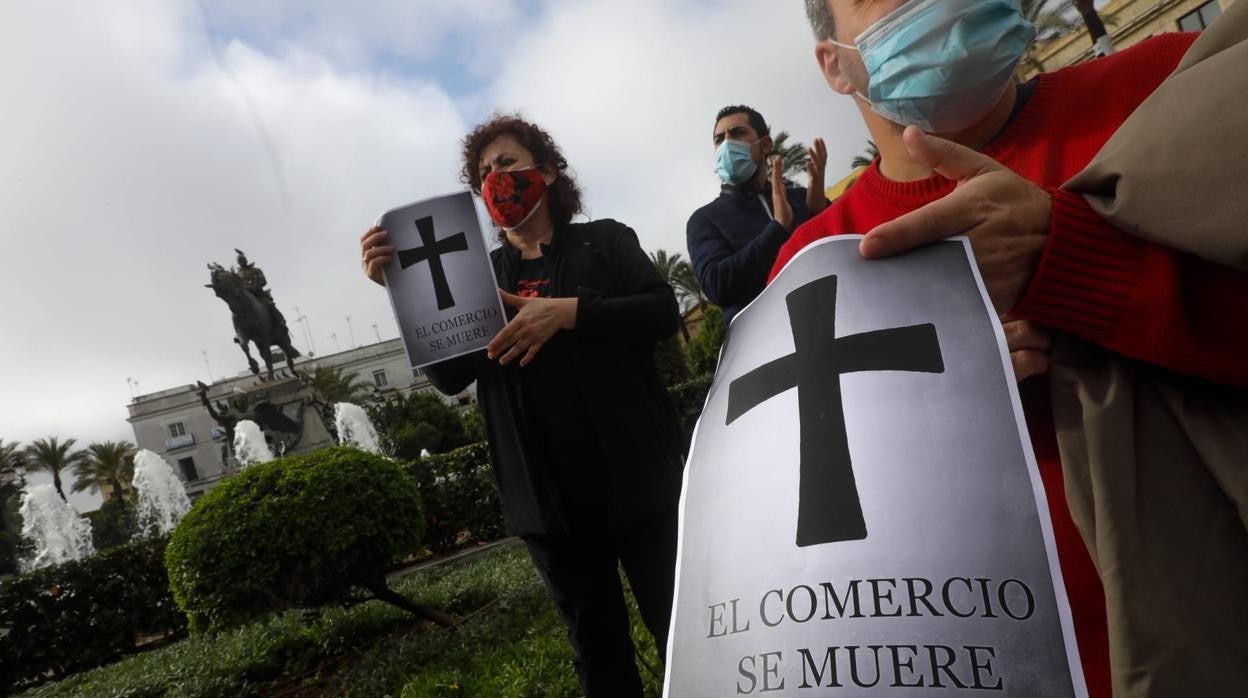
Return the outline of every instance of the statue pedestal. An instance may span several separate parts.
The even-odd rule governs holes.
[[[333,434],[333,405],[322,402],[311,384],[297,377],[292,377],[268,382],[257,382],[239,391],[210,398],[220,412],[222,402],[228,403],[228,411],[223,416],[229,421],[251,420],[260,426],[268,446],[275,456],[300,455],[336,444]],[[233,454],[233,444],[228,444],[226,462],[231,469],[238,470],[238,463]]]

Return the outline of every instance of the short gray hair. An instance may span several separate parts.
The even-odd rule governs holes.
[[[827,0],[805,0],[805,7],[808,20],[817,40],[830,39],[835,39],[835,28],[833,16],[828,4]]]

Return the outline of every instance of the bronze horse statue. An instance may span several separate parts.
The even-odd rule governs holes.
[[[247,359],[251,372],[259,377],[260,369],[247,346],[254,343],[266,367],[266,376],[261,380],[271,380],[274,374],[271,347],[276,346],[283,350],[290,372],[295,373],[294,359],[301,355],[292,345],[285,318],[277,308],[265,286],[264,274],[239,251],[239,269],[227,269],[216,263],[209,263],[211,283],[205,285],[229,305],[236,335],[234,341],[239,345]]]

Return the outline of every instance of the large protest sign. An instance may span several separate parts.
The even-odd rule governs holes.
[[[807,247],[733,323],[691,449],[682,498],[676,598],[668,649],[666,695],[676,697],[749,695],[940,696],[992,693],[1033,697],[1086,695],[1042,484],[1030,446],[1002,333],[964,239],[948,240],[893,259],[865,261],[858,252],[859,236],[841,236]]]
[[[386,212],[377,223],[389,233],[389,243],[397,249],[394,258],[384,271],[386,284],[411,365],[415,368],[484,348],[506,322],[493,270],[470,193],[463,192],[426,200]]]

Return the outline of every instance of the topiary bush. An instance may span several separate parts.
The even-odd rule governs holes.
[[[501,501],[486,442],[480,442],[442,454],[438,454],[407,462],[402,467],[417,482],[426,506],[426,547],[437,553],[447,552],[468,543],[497,539],[504,535]]]
[[[425,523],[418,486],[397,465],[383,457],[347,447],[336,447],[254,465],[219,485],[195,505],[172,534],[165,558],[174,598],[187,615],[193,632],[233,627],[270,611],[352,601],[366,594],[450,625],[450,619],[395,595],[385,586],[385,573],[396,562],[420,548]]]
[[[139,640],[183,631],[186,625],[171,596],[164,563],[165,537],[119,546],[78,561],[66,562],[0,581],[0,696],[19,682],[66,675],[110,662],[135,649]]]

